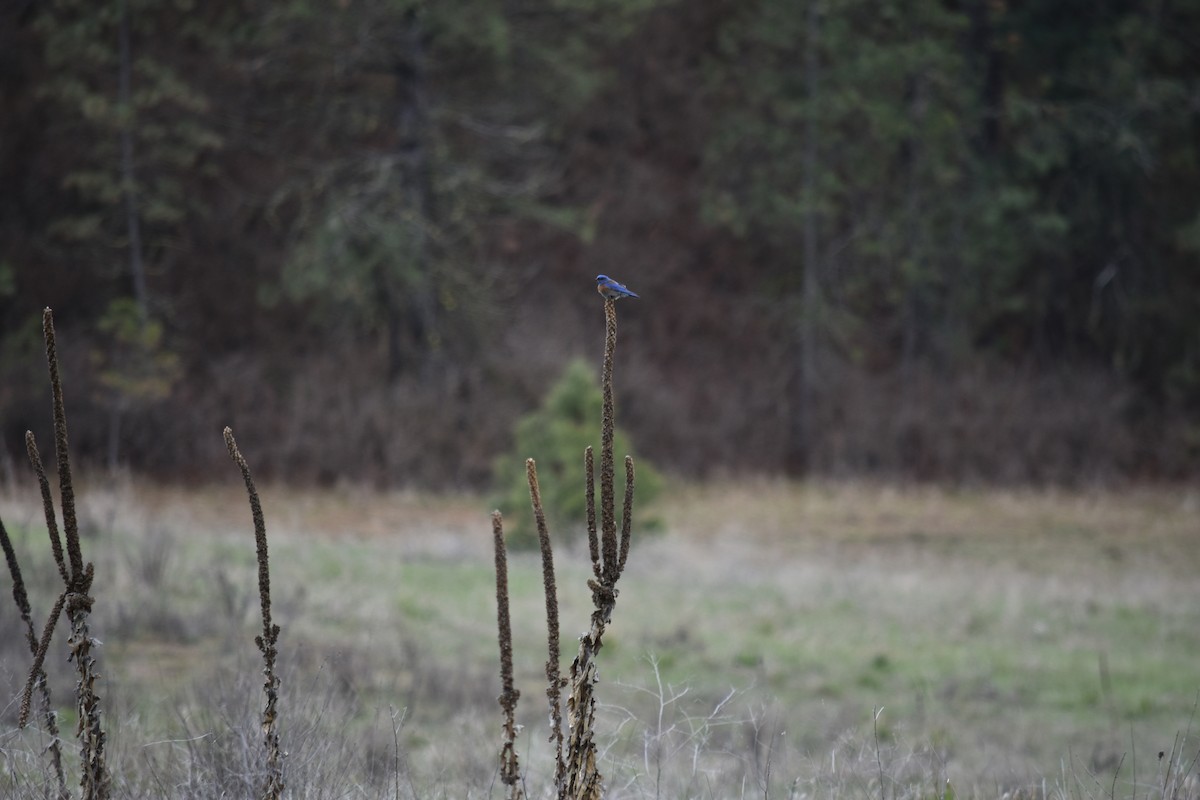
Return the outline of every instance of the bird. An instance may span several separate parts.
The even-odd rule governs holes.
[[[602,274],[597,276],[596,280],[598,293],[607,299],[617,300],[626,297],[639,298],[639,295],[633,292],[624,285]]]

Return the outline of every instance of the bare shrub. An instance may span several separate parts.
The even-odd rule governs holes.
[[[29,718],[32,693],[39,680],[45,681],[43,664],[59,614],[65,610],[71,626],[71,635],[67,643],[79,677],[76,687],[78,719],[76,734],[80,744],[81,787],[84,800],[106,800],[110,795],[110,782],[104,749],[106,740],[96,687],[99,675],[92,649],[99,642],[90,635],[89,618],[93,602],[90,593],[94,576],[93,563],[83,564],[69,456],[65,407],[60,377],[52,312],[47,307],[43,314],[43,328],[52,394],[55,440],[65,547],[59,537],[55,510],[48,482],[33,433],[26,433],[27,450],[39,482],[51,547],[64,587],[50,614],[36,651],[22,698],[19,724],[22,728]]]

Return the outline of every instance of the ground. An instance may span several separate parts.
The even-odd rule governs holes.
[[[671,486],[656,508],[665,531],[635,541],[601,659],[603,771],[613,796],[715,797],[879,794],[942,796],[948,781],[957,795],[1149,796],[1153,791],[1193,798],[1200,723],[1193,719],[1200,690],[1200,494],[1176,486],[1075,492],[751,481]],[[281,626],[282,730],[294,780],[316,785],[336,772],[365,795],[501,796],[494,779],[500,720],[490,510],[476,497],[381,493],[349,486],[317,491],[264,487],[275,619]],[[115,769],[135,797],[150,763],[164,775],[187,759],[205,761],[195,741],[223,741],[245,727],[245,760],[255,763],[254,714],[262,698],[254,636],[258,603],[251,517],[241,486],[162,487],[141,480],[88,480],[80,499],[85,556],[96,561],[94,633],[100,638]],[[523,763],[534,797],[551,775],[546,741],[544,602],[537,554],[516,553],[509,556]],[[19,484],[0,494],[0,512],[27,567],[39,621],[52,601],[53,579],[35,487]],[[590,611],[586,549],[568,532],[554,531],[566,664]],[[18,693],[28,657],[10,636],[0,655],[0,674],[10,698]],[[50,651],[55,698],[69,698],[72,685],[62,641]],[[7,733],[0,757],[26,770],[37,758]],[[0,719],[9,732],[16,717],[10,704]]]

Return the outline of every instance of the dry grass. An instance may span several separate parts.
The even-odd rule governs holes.
[[[689,540],[706,544],[738,542],[792,555],[835,550],[892,551],[932,557],[957,556],[1003,560],[1005,564],[1031,570],[1089,576],[1098,565],[1109,564],[1160,569],[1173,576],[1186,575],[1197,563],[1194,540],[1200,492],[1189,487],[1150,486],[1109,491],[1081,491],[1022,489],[952,489],[921,485],[905,486],[857,481],[796,483],[765,481],[679,486],[662,505],[673,529]]]
[[[670,796],[755,797],[771,751],[770,797],[801,796],[872,796],[877,779],[870,709],[880,704],[884,773],[917,794],[931,796],[939,775],[951,778],[959,795],[992,797],[1033,786],[1072,797],[1103,797],[1088,775],[1107,785],[1124,754],[1115,796],[1129,798],[1135,745],[1140,798],[1164,771],[1155,759],[1186,729],[1200,679],[1194,667],[1200,616],[1194,504],[1185,490],[1147,489],[1113,494],[961,491],[856,484],[760,484],[677,487],[662,508],[667,534],[635,545],[622,584],[623,608],[606,637],[600,718],[601,761],[612,797],[655,797],[645,753]],[[332,780],[337,770],[384,796],[410,796],[442,787],[453,796],[479,796],[494,779],[497,744],[493,557],[479,498],[376,494],[351,488],[299,492],[276,486],[262,490],[264,505],[292,522],[271,528],[276,615],[292,634],[282,654],[288,723],[281,732],[294,781],[302,757],[307,781]],[[119,773],[140,773],[147,742],[205,736],[190,745],[154,746],[166,775],[203,756],[235,721],[253,760],[261,751],[250,659],[255,568],[241,487],[188,490],[131,483],[82,482],[78,487],[81,526],[109,544],[96,568],[116,587],[137,586],[144,569],[137,555],[148,542],[169,541],[165,583],[156,612],[180,620],[188,635],[165,640],[135,617],[153,610],[145,603],[126,608],[131,638],[107,638],[101,650]],[[546,688],[538,651],[545,647],[541,561],[531,553],[509,562],[517,688],[535,698]],[[551,782],[544,703],[529,703],[517,719],[531,797]],[[0,499],[0,510],[22,555],[45,541],[33,482]],[[567,555],[558,567],[564,636],[589,613],[590,597],[578,588],[592,575],[585,551]],[[46,553],[26,569],[34,608],[51,601],[55,571]],[[688,692],[659,715],[655,674],[645,655],[655,654],[662,684]],[[28,655],[10,646],[0,651],[11,694]],[[739,691],[704,735],[692,734],[689,721],[704,721],[733,687]],[[404,510],[405,522],[387,536],[368,521],[377,506],[382,517]],[[354,753],[329,753],[316,746],[320,731],[335,731]],[[117,610],[100,601],[96,629],[113,630]],[[221,686],[223,716],[196,716]],[[1111,684],[1107,699],[1099,678],[1099,652],[1106,651]],[[294,736],[311,729],[311,756],[299,756]],[[20,751],[11,735],[0,734],[9,767]],[[408,716],[393,744],[392,708]],[[63,687],[64,665],[51,658],[50,677]],[[652,748],[658,730],[670,731],[675,744]],[[1175,797],[1195,797],[1194,784],[1183,780]],[[211,614],[226,603],[242,612]],[[341,521],[322,530],[313,519]]]

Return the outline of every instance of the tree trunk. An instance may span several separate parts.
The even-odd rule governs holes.
[[[968,41],[968,58],[982,58],[984,79],[980,90],[983,111],[979,132],[979,145],[983,153],[993,153],[999,150],[1003,134],[1002,121],[1005,86],[1005,53],[997,45],[990,0],[975,0],[967,7],[970,26]]]
[[[393,68],[397,79],[397,114],[398,150],[401,165],[402,195],[411,243],[409,251],[415,277],[391,282],[394,291],[401,293],[396,302],[388,302],[389,330],[394,337],[404,336],[424,367],[428,368],[434,360],[437,301],[429,229],[435,222],[436,211],[429,146],[430,134],[429,92],[423,28],[415,12],[409,11],[399,33],[398,52],[400,56]],[[401,359],[397,358],[389,366],[392,378],[396,377],[402,367]]]
[[[133,153],[133,112],[131,98],[131,63],[130,18],[126,0],[120,0],[118,28],[119,46],[119,68],[118,103],[125,115],[120,132],[120,164],[122,191],[125,206],[131,275],[134,296],[142,323],[147,322],[149,311],[148,293],[141,237]]]
[[[132,66],[130,16],[127,0],[119,0],[118,7],[119,72],[118,89],[118,105],[124,115],[119,133],[121,184],[125,208],[131,280],[140,326],[144,329],[149,320],[149,301],[141,235],[135,172],[133,135],[134,113],[131,96],[131,70]],[[110,471],[115,471],[119,463],[121,424],[126,399],[120,390],[115,390],[111,402],[106,452],[106,461]]]
[[[804,70],[804,78],[807,103],[802,160],[802,192],[804,203],[802,226],[803,283],[799,322],[796,329],[797,359],[794,368],[792,395],[794,404],[789,423],[789,443],[785,467],[791,474],[803,474],[812,468],[815,394],[819,321],[821,311],[819,249],[816,183],[819,153],[817,117],[817,102],[819,94],[820,64],[817,50],[820,36],[818,0],[810,0],[807,13]]]
[[[924,152],[922,132],[928,106],[925,76],[919,72],[911,77],[908,107],[909,116],[913,124],[914,135],[905,144],[906,160],[905,215],[907,231],[905,235],[904,251],[915,272],[904,276],[905,284],[901,360],[905,390],[902,402],[907,404],[909,380],[915,361],[919,357],[927,323],[925,309],[928,262],[929,255],[926,246],[923,193],[923,180]],[[915,35],[919,36],[924,32],[917,30]]]

